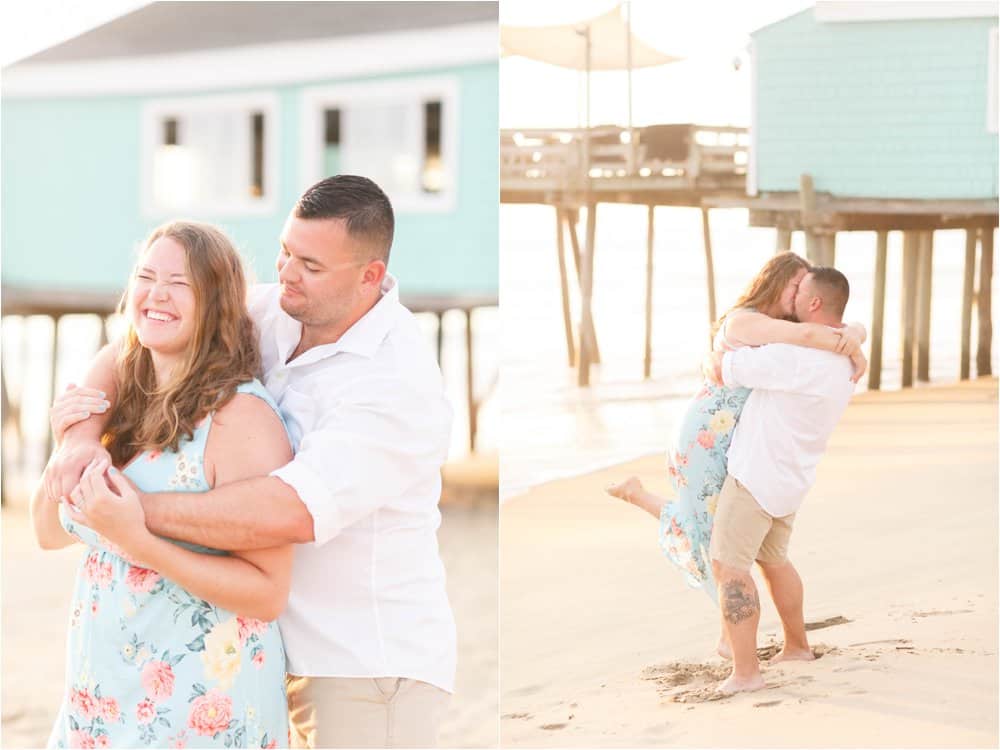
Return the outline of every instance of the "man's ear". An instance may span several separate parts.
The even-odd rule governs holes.
[[[810,312],[816,312],[822,308],[823,304],[822,298],[818,296],[814,296],[810,302],[809,308]]]
[[[386,273],[386,264],[380,260],[376,260],[368,263],[365,269],[362,280],[367,285],[372,285],[376,287],[380,287]]]

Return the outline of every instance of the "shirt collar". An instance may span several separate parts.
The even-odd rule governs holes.
[[[305,365],[341,352],[348,352],[371,359],[392,328],[395,318],[395,312],[399,305],[399,290],[398,281],[391,275],[387,273],[382,282],[380,299],[335,342],[316,346],[303,353],[290,364]],[[290,329],[285,334],[291,334],[294,341],[284,356],[288,356],[298,343],[302,330],[301,323],[284,314],[285,319],[293,324],[294,332]]]

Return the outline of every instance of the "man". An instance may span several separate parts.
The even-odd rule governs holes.
[[[733,654],[732,674],[718,688],[727,693],[764,687],[755,648],[760,611],[759,598],[750,570],[754,560],[759,564],[782,622],[785,646],[773,661],[814,659],[804,628],[802,581],[786,554],[794,516],[815,480],[816,468],[832,432],[853,393],[852,364],[845,355],[782,343],[709,355],[705,366],[716,382],[753,388],[743,409],[728,452],[728,474],[718,500],[709,550],[718,587],[723,626]],[[849,294],[848,280],[833,268],[816,268],[802,279],[793,304],[799,321],[820,323],[839,329]]]
[[[456,655],[455,630],[436,541],[441,466],[447,454],[452,414],[444,395],[439,367],[412,314],[400,304],[397,282],[385,272],[395,225],[390,201],[376,184],[364,177],[338,176],[323,180],[303,193],[284,225],[277,264],[280,283],[255,288],[249,307],[258,328],[265,384],[280,406],[296,452],[295,459],[270,475],[223,486],[204,494],[142,495],[148,527],[157,534],[220,549],[253,549],[297,542],[289,602],[279,621],[286,649],[291,733],[293,747],[432,747],[453,687]],[[98,447],[104,419],[90,418],[69,429],[45,476],[50,493],[65,497]],[[98,358],[86,384],[111,393],[114,350],[108,346]]]

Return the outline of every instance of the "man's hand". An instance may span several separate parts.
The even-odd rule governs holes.
[[[57,446],[61,445],[67,429],[73,425],[90,417],[91,414],[104,414],[111,405],[103,391],[84,387],[77,387],[71,383],[64,392],[56,398],[50,410],[50,425],[53,433],[54,441]]]
[[[717,351],[713,351],[708,353],[704,358],[702,364],[702,371],[704,379],[708,382],[717,385],[723,385],[722,370],[722,360],[725,352]]]
[[[46,467],[42,478],[47,496],[54,499],[68,498],[79,483],[84,471],[91,462],[104,458],[110,466],[110,455],[100,442],[87,440],[75,442],[61,447],[53,453]]]

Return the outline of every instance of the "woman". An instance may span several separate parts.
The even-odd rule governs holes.
[[[745,388],[729,388],[706,382],[688,406],[676,432],[673,448],[668,455],[668,471],[676,498],[671,501],[649,492],[635,476],[608,488],[609,494],[638,506],[660,519],[659,544],[667,557],[682,569],[689,586],[702,588],[715,602],[717,596],[708,550],[715,507],[727,470],[726,454],[736,422],[750,391]],[[734,305],[715,325],[713,347],[717,351],[727,351],[743,346],[757,346],[769,343],[787,343],[835,351],[850,356],[855,366],[855,381],[863,374],[867,363],[859,348],[866,336],[864,327],[856,324],[837,331],[819,324],[789,322],[798,285],[811,266],[795,253],[785,252],[770,258]],[[724,657],[728,655],[728,645],[720,637],[719,650]]]
[[[205,491],[216,485],[268,473],[291,459],[291,450],[274,402],[255,378],[261,364],[253,324],[245,309],[246,284],[239,256],[223,233],[207,225],[175,221],[155,229],[145,244],[121,308],[129,323],[116,363],[116,395],[104,439],[109,456],[92,462],[66,504],[46,496],[41,485],[32,499],[33,524],[41,547],[54,550],[80,540],[89,548],[77,574],[68,643],[66,689],[49,747],[273,747],[288,742],[284,652],[275,620],[287,601],[292,559],[292,546],[232,554],[159,538],[148,531],[134,483],[141,491]]]

